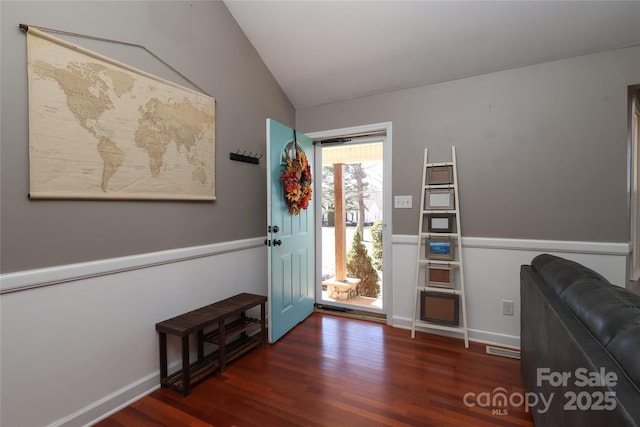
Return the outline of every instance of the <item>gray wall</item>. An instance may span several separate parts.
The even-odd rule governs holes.
[[[264,167],[229,160],[229,153],[238,149],[265,154],[265,119],[269,116],[291,126],[296,118],[294,109],[222,2],[213,1],[81,2],[25,2],[1,1],[0,5],[1,25],[1,207],[1,269],[3,273],[260,236],[265,234],[266,198],[266,172]],[[115,201],[28,201],[28,125],[26,37],[17,27],[20,23],[142,44],[216,98],[216,201],[211,203]],[[190,84],[141,49],[80,38],[57,36],[133,66],[192,88]]]
[[[413,195],[413,209],[393,209],[393,234],[416,235],[423,148],[429,148],[429,161],[449,161],[451,145],[457,146],[462,231],[464,236],[610,242],[628,242],[627,164],[627,85],[640,83],[640,46],[568,59],[427,86],[398,91],[298,110],[296,114],[296,127],[304,133],[388,121],[393,121],[393,195]]]

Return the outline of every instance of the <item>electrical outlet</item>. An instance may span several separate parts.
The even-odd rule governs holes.
[[[412,196],[410,195],[406,195],[402,196],[394,196],[394,208],[407,209],[413,208],[412,207]]]
[[[514,314],[514,301],[506,300],[502,300],[502,314],[504,315],[513,316]]]

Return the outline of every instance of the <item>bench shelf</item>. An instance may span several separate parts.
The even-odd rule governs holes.
[[[261,344],[261,339],[257,335],[242,337],[231,342],[226,344],[225,361],[226,363],[230,362],[243,355],[249,351],[260,346]]]
[[[191,364],[189,370],[189,386],[193,385],[201,381],[219,370],[220,365],[218,352],[217,351],[207,356],[201,361],[197,361]],[[161,385],[168,387],[183,393],[184,391],[183,370],[179,370],[173,374],[161,379]]]
[[[228,339],[233,337],[242,333],[246,333],[252,330],[259,331],[261,325],[258,319],[247,317],[242,317],[225,325],[225,338]],[[219,344],[220,330],[217,329],[204,335],[204,341],[215,344]]]

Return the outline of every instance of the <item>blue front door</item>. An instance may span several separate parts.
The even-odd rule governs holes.
[[[298,214],[292,213],[286,199],[281,176],[285,171],[286,159],[296,155],[296,146],[300,154],[304,153],[311,164],[313,155],[313,144],[310,138],[272,119],[267,119],[267,181],[268,195],[267,199],[268,253],[268,290],[269,312],[268,322],[269,342],[273,343],[312,313],[314,306],[314,215],[313,196],[306,209],[300,209]]]

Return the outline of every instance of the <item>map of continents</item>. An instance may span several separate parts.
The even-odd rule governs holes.
[[[29,72],[30,180],[30,197],[35,198],[82,198],[177,199],[214,200],[215,130],[215,99],[110,61],[83,49],[70,47],[65,43],[49,36],[39,37],[30,29],[28,35]]]

